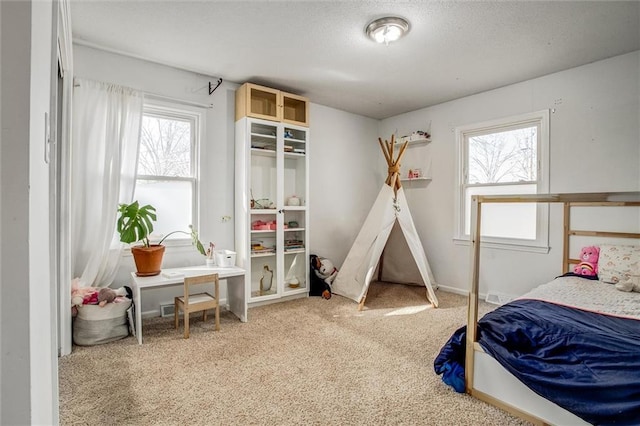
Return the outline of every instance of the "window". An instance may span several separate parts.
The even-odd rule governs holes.
[[[189,224],[197,225],[197,155],[202,123],[201,113],[195,109],[179,108],[159,103],[145,103],[141,128],[136,183],[134,198],[142,205],[151,204],[157,209],[157,220],[154,226],[153,239],[159,239],[170,232],[178,230],[189,231]],[[188,239],[186,235],[179,233],[169,236],[167,240]]]
[[[457,191],[457,239],[468,241],[470,232],[471,198],[474,195],[522,194],[548,193],[548,173],[549,119],[548,110],[494,121],[456,128],[456,137],[458,144],[459,169]],[[482,240],[484,244],[499,246],[506,244],[513,248],[542,248],[548,251],[548,205],[532,203],[530,204],[491,204],[483,205],[482,223]]]

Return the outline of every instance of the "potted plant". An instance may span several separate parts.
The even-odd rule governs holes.
[[[119,217],[117,223],[117,230],[120,235],[120,241],[126,243],[131,244],[137,242],[142,242],[142,245],[130,247],[136,266],[138,276],[152,276],[157,275],[161,272],[161,267],[165,246],[161,243],[169,236],[176,233],[183,233],[191,236],[192,242],[200,253],[205,255],[205,250],[203,244],[199,241],[197,231],[189,224],[190,232],[182,231],[174,231],[167,234],[156,244],[151,244],[148,237],[153,231],[153,224],[156,220],[156,209],[150,205],[140,206],[137,200],[129,204],[120,204],[118,208]]]

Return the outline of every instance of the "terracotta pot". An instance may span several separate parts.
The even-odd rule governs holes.
[[[150,245],[149,247],[139,246],[132,247],[131,250],[137,269],[136,276],[152,276],[160,274],[163,257],[165,249],[165,245]]]

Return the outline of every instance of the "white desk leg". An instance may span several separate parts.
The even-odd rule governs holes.
[[[135,331],[136,335],[139,345],[143,344],[142,343],[142,328],[141,305],[141,301],[140,288],[134,283],[133,295],[135,307]]]
[[[230,277],[226,278],[227,282],[227,297],[230,311],[234,313],[242,322],[247,322],[247,301],[245,289],[245,275],[240,276]]]

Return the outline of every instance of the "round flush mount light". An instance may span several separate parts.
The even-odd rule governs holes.
[[[379,43],[384,43],[388,45],[389,43],[397,40],[404,36],[409,30],[409,22],[403,18],[397,17],[384,17],[375,20],[368,24],[364,32],[373,40]]]

